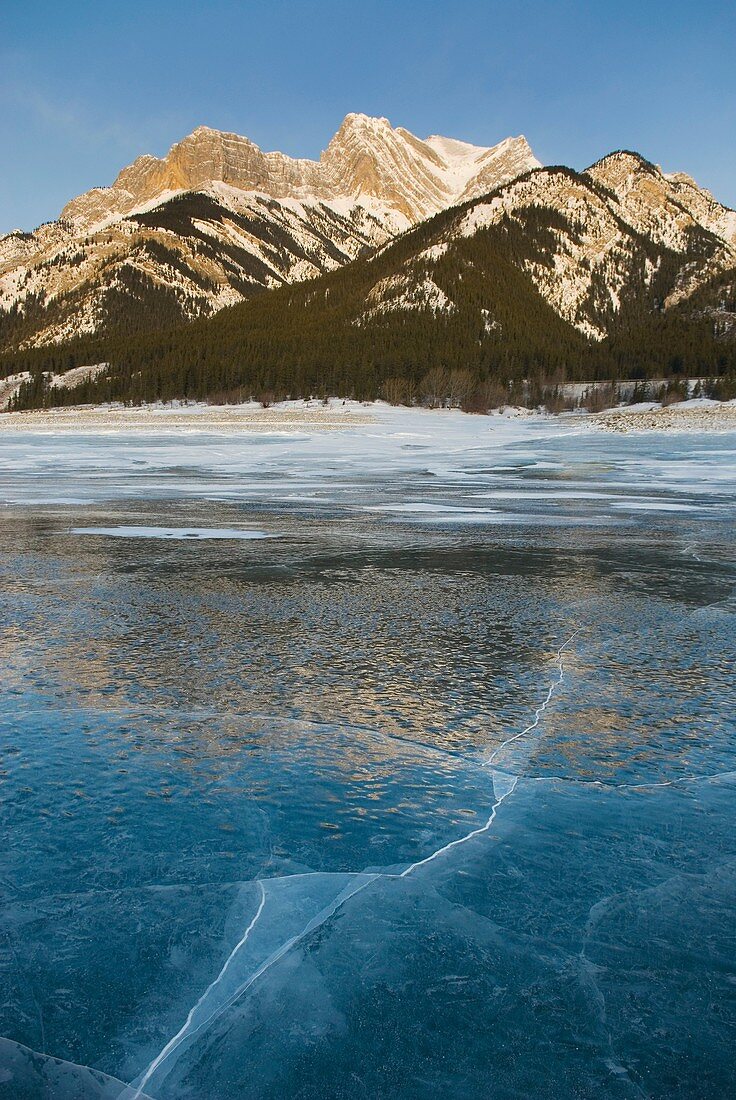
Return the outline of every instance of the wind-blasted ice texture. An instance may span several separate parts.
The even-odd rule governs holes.
[[[192,409],[192,429],[165,430],[165,417],[152,418],[151,430],[73,433],[4,430],[1,441],[6,462],[0,493],[0,501],[8,505],[97,503],[139,497],[152,501],[201,500],[269,505],[312,506],[319,511],[358,507],[386,514],[388,521],[425,516],[428,522],[515,523],[524,518],[518,507],[534,500],[539,520],[547,514],[559,521],[565,514],[561,504],[573,506],[571,518],[582,522],[581,503],[589,499],[588,518],[626,523],[625,509],[677,510],[704,507],[703,494],[728,493],[736,476],[733,449],[723,445],[733,434],[692,437],[651,435],[613,442],[596,430],[588,419],[500,416],[476,417],[450,410],[397,409],[376,404],[364,423],[347,422],[337,430],[322,432],[317,424],[290,431],[288,418],[280,431],[276,422],[270,431],[227,428],[195,431],[199,418]],[[559,478],[567,451],[598,462],[597,481],[572,484]],[[615,456],[614,468],[606,469],[607,458]],[[694,487],[698,501],[688,499]]]

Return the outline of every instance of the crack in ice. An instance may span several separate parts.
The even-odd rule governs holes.
[[[344,889],[341,894],[312,918],[303,929],[288,939],[266,958],[263,963],[203,1020],[192,1028],[192,1021],[197,1009],[222,979],[231,962],[247,940],[262,912],[267,898],[262,880],[257,880],[261,893],[260,904],[244,935],[230,954],[218,976],[207,988],[190,1011],[184,1024],[144,1072],[130,1100],[137,1100],[142,1094],[142,1090],[154,1074],[186,1039],[193,1037],[203,1028],[218,1018],[242,996],[256,981],[311,932],[322,925],[350,899],[370,885],[378,878],[389,877],[379,872],[366,875],[362,872],[344,872],[346,876],[366,878],[346,894]],[[306,876],[282,876],[286,879]]]
[[[433,861],[447,852],[486,832],[490,831],[494,823],[498,807],[514,792],[521,776],[499,771],[493,771],[494,792],[498,786],[503,786],[503,792],[492,806],[490,816],[485,824],[471,831],[467,834],[448,843],[426,857],[412,864],[399,874],[398,878],[405,878],[419,868]],[[504,741],[481,766],[486,767],[490,766],[498,754],[507,746],[526,735],[539,726],[542,715],[547,708],[555,692],[564,681],[564,667],[562,655],[565,649],[583,629],[579,627],[558,649],[555,656],[559,672],[558,678],[550,684],[546,697],[540,706],[536,709],[534,719],[526,728]]]
[[[259,880],[260,900],[256,912],[247,927],[241,938],[232,950],[216,978],[210,984],[190,1010],[185,1022],[179,1030],[150,1064],[144,1073],[131,1100],[137,1100],[150,1079],[159,1067],[189,1034],[193,1034],[213,1018],[211,1017],[197,1025],[196,1029],[191,1030],[192,1021],[197,1010],[216,986],[220,984],[236,955],[247,941],[252,931],[260,917],[266,902],[266,894],[263,884]]]
[[[502,792],[491,807],[490,815],[485,824],[448,843],[399,872],[377,871],[341,872],[344,876],[362,879],[352,890],[347,887],[329,904],[312,917],[303,928],[285,941],[274,951],[204,1019],[192,1026],[196,1013],[212,992],[223,980],[231,964],[248,940],[259,920],[266,904],[266,890],[263,882],[285,881],[286,879],[318,876],[321,872],[309,872],[256,881],[260,891],[260,901],[255,913],[242,936],[230,953],[216,978],[210,983],[189,1012],[183,1025],[152,1061],[140,1077],[131,1100],[139,1100],[146,1085],[184,1041],[194,1036],[226,1011],[264,974],[312,931],[326,923],[349,900],[378,880],[401,880],[450,851],[491,830],[499,807],[514,791],[522,776],[499,771],[493,770],[494,792],[500,788]],[[563,652],[580,632],[580,627],[558,649],[555,656],[559,671],[559,677],[551,683],[544,701],[535,711],[534,721],[523,730],[504,741],[481,766],[486,768],[505,747],[526,735],[537,727],[555,692],[564,681]]]
[[[483,763],[484,767],[491,765],[499,754],[509,745],[525,736],[538,726],[542,715],[547,708],[556,690],[564,681],[564,669],[562,654],[565,649],[583,629],[578,627],[573,633],[557,650],[556,657],[559,673],[558,679],[550,684],[547,695],[541,705],[536,709],[533,721],[527,727],[503,742],[498,746],[487,760]]]
[[[595,926],[603,914],[608,911],[616,896],[612,895],[602,899],[590,908],[582,942],[577,958],[578,978],[583,989],[587,991],[595,1006],[599,1026],[607,1048],[607,1056],[601,1055],[604,1064],[611,1074],[632,1088],[641,1100],[649,1100],[649,1095],[634,1078],[632,1068],[626,1065],[615,1050],[607,1013],[606,999],[598,980],[599,967],[587,956],[587,947]]]
[[[643,790],[672,787],[689,783],[699,783],[722,779],[736,777],[736,771],[731,769],[715,773],[686,775],[668,780],[655,780],[632,783],[613,783],[600,779],[583,780],[572,776],[549,775],[529,776],[524,777],[526,782],[534,783],[553,782],[567,783],[579,786],[595,787],[605,790],[623,791],[628,790]]]

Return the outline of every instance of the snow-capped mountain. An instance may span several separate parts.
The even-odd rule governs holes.
[[[389,343],[412,354],[408,333],[432,356],[448,334],[471,360],[501,347],[524,353],[525,340],[545,349],[555,332],[560,346],[597,345],[667,317],[696,319],[714,339],[730,339],[736,331],[736,215],[683,173],[667,174],[635,153],[616,151],[581,173],[563,167],[542,168],[522,136],[485,148],[437,135],[422,140],[383,119],[349,114],[317,162],[264,152],[246,138],[200,127],[162,158],[142,157],[121,172],[112,187],[89,191],[65,206],[62,217],[31,234],[15,233],[0,239],[0,346],[17,354],[33,348],[98,338],[129,343],[138,334],[172,328],[275,289],[335,275],[339,307],[305,288],[294,315],[255,304],[226,325],[264,326],[248,347],[268,356],[270,331],[288,359],[311,355],[301,320],[312,317],[308,340],[316,339],[324,362],[336,351],[370,365],[386,329],[396,327]],[[69,359],[51,355],[54,372]],[[334,325],[342,334],[342,345],[331,338]]]
[[[391,211],[405,227],[467,197],[487,191],[489,181],[494,187],[539,164],[523,137],[508,139],[489,149],[438,136],[422,141],[403,128],[393,128],[387,119],[349,113],[318,161],[291,158],[279,152],[263,152],[246,137],[201,127],[172,148],[164,159],[144,155],[122,171],[111,188],[94,190],[68,203],[60,218],[87,229],[118,218],[147,203],[158,202],[178,191],[202,190],[217,180],[245,192],[256,192],[278,200],[295,199],[311,203],[361,199],[368,206],[375,204],[381,215]]]
[[[388,392],[410,395],[420,392],[430,374],[460,373],[474,395],[508,382],[599,378],[727,375],[736,371],[736,247],[733,238],[733,214],[686,178],[669,176],[636,154],[617,151],[581,173],[562,167],[533,169],[486,193],[425,219],[362,257],[307,282],[287,284],[185,328],[139,339],[113,332],[105,339],[82,342],[60,355],[49,349],[13,358],[23,370],[50,371],[47,383],[28,382],[25,404],[183,397],[336,394],[372,398]],[[202,219],[187,204],[216,200],[211,193],[187,192],[178,199],[131,217],[140,227],[161,228],[175,237]],[[60,390],[59,366],[78,368],[76,385]]]
[[[165,157],[142,156],[121,172],[110,188],[96,188],[66,204],[60,218],[31,233],[14,232],[0,239],[0,347],[24,347],[54,343],[120,326],[134,332],[207,315],[268,288],[315,277],[363,255],[418,222],[454,204],[497,186],[539,165],[523,136],[486,148],[436,136],[423,141],[382,119],[351,113],[317,161],[293,159],[278,152],[263,152],[247,138],[202,127],[171,148]]]
[[[515,261],[556,314],[589,338],[599,341],[611,333],[633,309],[665,309],[684,302],[716,277],[736,268],[736,212],[728,210],[690,181],[665,176],[660,169],[635,154],[616,151],[581,174],[558,168],[542,169],[514,180],[452,221],[440,234],[444,243],[489,229],[506,236],[514,229],[521,234]]]

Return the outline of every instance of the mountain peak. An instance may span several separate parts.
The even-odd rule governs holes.
[[[22,239],[13,236],[0,242],[0,314],[40,288],[48,305],[38,306],[38,325],[29,338],[41,342],[61,341],[71,333],[95,332],[112,300],[129,301],[131,285],[153,282],[175,316],[190,317],[231,304],[260,289],[315,276],[387,242],[392,236],[474,194],[486,193],[538,163],[523,139],[509,138],[490,148],[439,135],[425,140],[385,118],[349,112],[318,160],[292,158],[280,152],[265,152],[247,137],[200,124],[161,156],[142,154],[120,172],[111,187],[94,188],[65,205],[61,218]]]
[[[120,172],[111,188],[97,188],[68,203],[61,216],[74,226],[87,231],[119,219],[174,192],[206,189],[219,182],[246,192],[260,192],[279,199],[326,201],[351,199],[392,211],[408,226],[466,197],[469,186],[473,194],[485,192],[538,164],[524,138],[508,138],[493,147],[476,146],[458,139],[434,136],[422,141],[403,127],[393,127],[388,118],[355,112],[348,113],[318,161],[292,158],[280,152],[264,152],[247,137],[200,124],[160,158],[145,153]]]
[[[339,129],[344,127],[351,128],[392,129],[390,121],[385,116],[372,116],[358,112],[350,112],[345,117]]]
[[[601,158],[586,170],[590,174],[602,175],[606,172],[638,174],[662,175],[661,169],[639,153],[632,150],[622,149],[613,151]]]
[[[123,318],[143,329],[204,316],[269,288],[316,277],[381,247],[406,228],[459,204],[464,208],[440,220],[439,237],[421,252],[422,271],[452,236],[455,215],[459,239],[510,217],[517,232],[526,232],[527,210],[532,210],[530,248],[534,252],[533,228],[544,209],[554,211],[549,232],[561,241],[554,273],[534,284],[555,312],[588,338],[600,339],[623,302],[616,282],[630,252],[644,241],[685,258],[681,283],[667,287],[668,301],[682,298],[713,273],[736,266],[736,216],[683,174],[666,175],[638,153],[619,149],[580,174],[563,167],[543,170],[523,135],[510,136],[490,147],[436,134],[423,139],[382,117],[349,113],[318,160],[296,159],[279,152],[265,152],[246,137],[200,125],[161,157],[145,154],[123,169],[111,187],[93,189],[67,205],[60,220],[28,234],[0,238],[0,313],[17,310],[10,329],[17,347],[58,342],[103,330]],[[589,271],[611,282],[610,306],[591,305]],[[690,269],[693,239],[710,259],[704,269]],[[424,281],[430,302],[444,301]],[[413,267],[400,284],[412,288]]]

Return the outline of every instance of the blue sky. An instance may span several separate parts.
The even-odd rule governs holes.
[[[686,170],[724,202],[736,207],[736,2],[629,1],[435,0],[300,0],[161,0],[114,2],[3,0],[0,24],[0,233],[19,226],[27,229],[55,217],[66,200],[92,186],[111,183],[118,170],[142,152],[161,154],[200,123],[245,134],[265,148],[316,158],[349,110],[382,115],[422,136],[437,132],[486,145],[523,132],[542,162],[582,168],[616,147],[634,148],[669,170]]]

